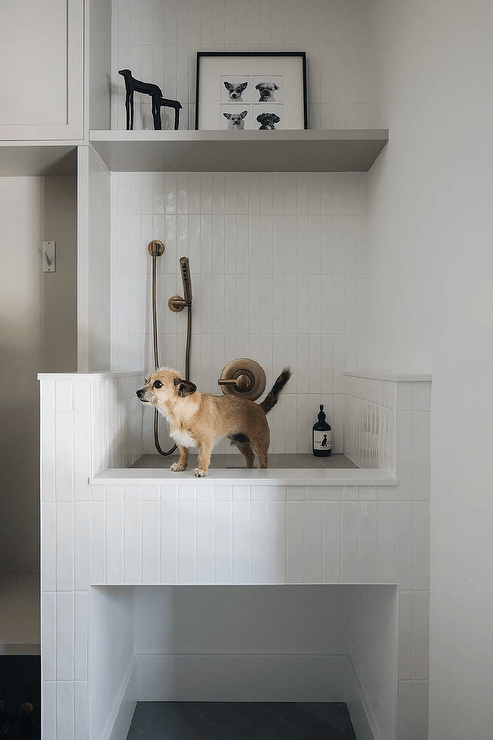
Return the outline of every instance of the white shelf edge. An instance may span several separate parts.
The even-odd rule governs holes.
[[[388,129],[359,129],[315,129],[263,131],[177,130],[163,130],[159,131],[151,130],[91,130],[89,140],[93,143],[99,141],[110,141],[131,143],[137,141],[145,142],[208,141],[226,142],[231,141],[239,142],[246,141],[264,141],[268,140],[299,141],[313,140],[318,141],[343,141],[388,140]]]
[[[169,470],[150,468],[115,468],[105,470],[88,480],[91,485],[170,485],[215,485],[280,485],[287,486],[291,485],[330,486],[350,485],[361,486],[394,486],[398,484],[398,480],[379,469],[299,469],[235,470],[211,469],[208,476],[196,479],[192,470],[177,474]]]
[[[329,172],[368,171],[388,141],[388,129],[341,129],[319,130],[302,130],[258,131],[197,131],[193,130],[163,131],[140,131],[106,130],[90,131],[91,144],[111,171],[196,171],[241,172],[245,171],[276,172],[306,171],[311,172]]]

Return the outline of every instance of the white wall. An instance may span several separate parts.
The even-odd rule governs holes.
[[[493,5],[487,0],[418,2],[376,0],[369,5],[374,71],[373,109],[369,111],[369,124],[390,127],[390,142],[369,176],[369,302],[367,339],[362,351],[363,364],[383,370],[424,370],[432,373],[431,492],[431,613],[430,736],[433,740],[490,737],[493,724],[493,706],[485,697],[491,694],[493,667],[491,647],[493,557],[491,547],[493,520],[491,485],[493,477],[493,430],[491,409],[493,301],[492,149],[489,143],[493,122],[493,99],[491,91]]]
[[[0,455],[2,514],[0,518],[0,571],[7,573],[34,573],[38,571],[39,523],[38,481],[39,475],[39,409],[36,373],[40,354],[41,322],[40,308],[42,295],[40,244],[42,239],[43,195],[43,180],[38,178],[0,178],[0,212],[2,231],[0,239],[1,269],[0,307],[2,319],[0,326],[1,356],[1,436]]]
[[[347,674],[347,626],[349,622],[349,590],[343,586],[221,586],[146,586],[135,589],[135,651],[137,655],[139,700],[244,701],[321,701],[344,700]]]
[[[117,589],[101,587],[93,587],[90,592],[90,627],[89,674],[91,678],[90,709],[90,738],[108,738],[122,701],[126,681],[130,680],[134,659],[133,631],[134,627],[134,596],[132,587],[122,587]]]
[[[267,391],[286,364],[293,374],[278,406],[270,413],[271,452],[311,452],[311,429],[322,402],[333,429],[333,449],[342,452],[344,369],[357,364],[358,294],[361,282],[366,282],[366,174],[254,173],[117,173],[112,175],[114,236],[112,242],[112,361],[114,370],[153,369],[151,322],[151,259],[146,246],[154,237],[166,242],[166,252],[158,260],[157,293],[160,363],[185,372],[186,311],[176,314],[167,307],[169,297],[183,293],[178,258],[189,256],[194,300],[191,353],[191,378],[203,392],[220,393],[217,381],[225,364],[238,357],[250,357],[261,364],[267,376]],[[153,452],[151,412],[145,415],[146,451]],[[218,452],[231,449],[223,443]]]
[[[396,686],[398,630],[398,597],[397,588],[373,585],[365,587],[351,589],[349,641],[349,653],[354,671],[359,681],[361,691],[365,698],[367,714],[375,738],[395,738],[397,697]],[[353,720],[353,725],[358,733],[358,711],[348,702],[349,711],[356,714]]]
[[[347,653],[346,633],[349,616],[348,592],[345,587],[309,586],[239,586],[221,585],[216,586],[171,586],[167,587],[143,586],[138,589],[139,597],[135,602],[135,652],[147,654],[282,654],[286,653],[321,654]]]
[[[95,372],[108,370],[110,365],[110,258],[110,175],[99,157],[87,146],[79,146],[78,151],[78,190],[77,194],[78,222],[77,244],[78,248],[77,278],[78,282],[77,304],[78,322],[77,342],[78,346],[78,372]]]
[[[36,573],[39,569],[39,394],[37,372],[75,369],[75,219],[73,178],[0,178],[0,221],[2,225],[0,236],[0,392],[1,400],[0,423],[0,485],[1,495],[0,536],[0,573]],[[42,240],[56,240],[58,256],[56,273],[42,274]]]
[[[196,52],[201,51],[305,51],[307,55],[307,75],[310,128],[360,128],[366,126],[367,111],[366,16],[367,0],[337,0],[330,2],[315,0],[229,0],[151,0],[144,2],[133,0],[112,0],[112,128],[125,129],[124,82],[117,70],[129,67],[136,78],[159,85],[165,97],[179,100],[183,106],[180,116],[180,129],[195,129]],[[135,95],[135,129],[153,127],[148,96]],[[163,128],[173,128],[173,114],[165,124],[170,109],[162,109]]]
[[[76,302],[77,280],[76,217],[75,207],[76,197],[76,179],[72,177],[45,177],[45,200],[44,239],[56,241],[56,273],[43,275],[43,307],[42,360],[39,368],[39,372],[70,372],[76,370],[77,306]]]

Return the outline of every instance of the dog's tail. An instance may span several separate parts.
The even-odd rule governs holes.
[[[286,383],[287,383],[291,375],[290,370],[285,368],[275,382],[272,388],[263,401],[259,404],[266,414],[276,405],[279,396]]]

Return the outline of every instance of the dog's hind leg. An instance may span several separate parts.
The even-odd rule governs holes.
[[[247,468],[253,468],[253,465],[255,456],[252,450],[249,437],[243,433],[234,433],[236,434],[227,435],[231,442],[231,445],[235,445],[240,452],[244,455],[247,464]]]
[[[268,468],[268,459],[267,452],[266,450],[261,452],[258,451],[260,450],[255,451],[259,459],[260,463],[260,468],[264,469]]]
[[[172,464],[170,469],[174,472],[180,472],[185,470],[187,466],[188,462],[188,448],[184,447],[179,447],[179,452],[180,452],[178,461]]]
[[[268,429],[264,433],[258,434],[251,438],[251,446],[254,454],[259,458],[260,464],[260,468],[264,468],[264,469],[268,467],[268,456],[267,456],[269,445],[269,434]]]
[[[254,468],[254,460],[255,456],[249,443],[247,442],[234,442],[239,451],[242,453],[246,460],[247,468]]]

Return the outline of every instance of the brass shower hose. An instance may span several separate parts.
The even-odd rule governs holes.
[[[148,246],[148,250],[152,257],[152,313],[153,335],[153,349],[155,370],[160,369],[158,346],[157,309],[156,290],[156,275],[157,257],[163,254],[164,250],[164,244],[157,240],[153,240]],[[187,310],[187,335],[185,357],[185,378],[189,381],[190,367],[191,334],[192,324],[192,309],[191,300],[186,302]],[[169,451],[164,451],[161,447],[159,440],[159,412],[155,408],[154,415],[154,439],[155,447],[158,453],[164,456],[170,456],[177,448],[176,443]]]

